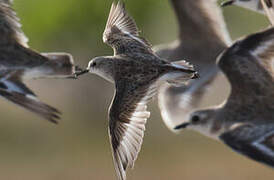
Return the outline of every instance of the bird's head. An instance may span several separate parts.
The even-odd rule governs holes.
[[[216,111],[215,109],[209,109],[205,110],[202,110],[194,112],[190,114],[188,120],[183,123],[179,125],[174,128],[176,130],[188,128],[186,129],[192,129],[199,132],[204,135],[212,137],[211,131],[215,117]]]
[[[114,80],[113,75],[113,68],[114,70],[113,63],[113,59],[106,57],[95,57],[97,58],[93,58],[89,63],[87,69],[90,73],[96,74],[111,82],[115,81]]]

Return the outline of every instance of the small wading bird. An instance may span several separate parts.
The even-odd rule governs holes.
[[[201,76],[202,77],[196,80],[192,80],[185,86],[177,87],[173,87],[167,84],[162,85],[158,94],[158,102],[162,117],[168,127],[173,130],[174,126],[188,119],[188,115],[197,108],[199,108],[202,99],[211,87],[219,72],[218,68],[216,65],[216,58],[222,51],[228,47],[231,41],[223,18],[221,10],[217,5],[216,0],[171,0],[177,19],[179,27],[179,39],[170,44],[166,44],[155,47],[157,55],[170,61],[175,61],[181,59],[189,59]]]
[[[90,61],[87,70],[75,75],[76,76],[87,72],[94,73],[115,84],[116,92],[109,110],[109,134],[113,155],[115,168],[117,175],[120,180],[126,179],[126,171],[128,167],[132,168],[140,150],[144,134],[146,122],[150,115],[147,109],[147,103],[156,93],[160,83],[166,81],[174,85],[185,83],[187,80],[197,78],[198,75],[191,64],[184,61],[170,63],[160,58],[154,54],[149,43],[144,39],[139,36],[137,27],[134,20],[130,17],[126,11],[123,3],[119,2],[117,4],[113,3],[110,12],[103,36],[103,41],[114,49],[114,56],[108,56],[96,57]]]
[[[273,52],[274,46],[274,27],[262,32],[251,35],[244,39],[237,42],[232,46],[226,50],[220,55],[218,65],[227,77],[231,85],[231,94],[225,103],[219,106],[213,108],[201,110],[192,113],[189,121],[177,126],[176,129],[187,128],[195,130],[207,136],[220,140],[237,152],[242,154],[254,160],[268,165],[274,168],[274,72],[271,66],[274,56]]]
[[[228,1],[224,1],[221,5],[222,6],[235,5],[245,8],[261,13],[265,13],[269,20],[272,25],[274,25],[274,10],[273,6],[274,4],[274,0],[226,0]]]
[[[40,101],[36,96],[22,81],[25,79],[52,77],[64,77],[72,75],[74,72],[73,60],[71,55],[64,53],[45,53],[41,54],[36,52],[28,47],[27,42],[28,40],[21,29],[21,24],[19,23],[19,19],[16,15],[15,11],[11,8],[12,0],[0,0],[0,95],[6,99],[52,122],[57,123],[60,112],[56,109]]]

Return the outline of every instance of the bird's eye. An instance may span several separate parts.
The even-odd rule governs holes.
[[[92,62],[91,66],[94,67],[96,66],[96,62]]]
[[[200,121],[200,117],[196,115],[195,115],[191,118],[191,122],[194,123],[194,124],[199,122]]]

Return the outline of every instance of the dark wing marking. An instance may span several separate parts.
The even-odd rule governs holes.
[[[128,82],[126,83],[120,81],[116,86],[116,93],[112,104],[110,110],[109,115],[110,121],[109,128],[110,140],[112,148],[115,168],[117,175],[120,180],[126,180],[126,171],[128,167],[133,168],[134,163],[137,158],[139,152],[141,148],[142,143],[145,129],[145,125],[148,118],[149,118],[150,114],[147,110],[147,103],[156,93],[156,88],[154,85],[149,87],[141,88],[135,86]]]
[[[125,9],[125,5],[120,1],[119,0],[118,4],[113,3],[111,7],[105,30],[103,34],[103,41],[113,47],[118,54],[120,50],[121,52],[120,46],[123,46],[123,44],[134,44],[137,46],[136,48],[140,46],[139,48],[146,48],[150,47],[150,44],[143,38],[139,36],[139,31],[133,18],[129,15]],[[124,48],[128,47],[125,45]]]
[[[225,74],[230,82],[232,89],[232,95],[239,95],[236,97],[243,97],[246,95],[250,96],[256,94],[256,96],[264,96],[266,97],[271,94],[273,97],[274,75],[271,65],[274,57],[274,28],[271,28],[264,31],[257,33],[251,35],[244,39],[237,42],[226,51],[220,55],[218,64],[221,69]]]
[[[274,10],[272,0],[260,0],[263,8],[271,24],[274,25]]]
[[[177,87],[171,87],[167,84],[162,86],[161,87],[158,94],[158,103],[161,113],[163,120],[168,128],[173,131],[176,125],[181,124],[185,121],[188,121],[190,113],[196,110],[202,98],[209,90],[211,85],[217,76],[218,71],[218,67],[210,67],[210,70],[206,69],[204,73],[202,71],[200,79],[192,80],[187,86]]]
[[[12,8],[12,1],[8,0],[0,1],[0,20],[1,24],[0,26],[0,30],[1,38],[0,36],[1,43],[9,43],[14,41],[17,42],[26,47],[28,47],[27,43],[28,41],[28,39],[23,32],[21,28],[21,24],[18,22],[20,21],[16,14],[16,13]]]
[[[253,127],[249,125],[242,125],[238,127],[221,135],[220,138],[223,142],[229,146],[234,150],[239,153],[240,153],[254,160],[268,165],[272,167],[274,167],[274,129],[273,125],[270,127],[263,126],[259,127]]]
[[[36,96],[26,85],[21,82],[20,77],[16,76],[16,74],[12,73],[10,73],[0,79],[0,96],[1,96],[10,101],[46,119],[54,123],[58,123],[60,112],[56,109],[40,101]]]

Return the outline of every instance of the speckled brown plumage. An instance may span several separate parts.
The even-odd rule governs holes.
[[[186,81],[192,78],[198,78],[193,66],[185,61],[170,63],[158,57],[152,50],[148,41],[140,37],[138,29],[134,20],[130,17],[126,11],[123,3],[119,2],[118,4],[113,3],[110,12],[105,31],[103,34],[103,41],[114,49],[114,56],[107,56],[97,57],[91,60],[88,66],[88,70],[92,73],[96,74],[115,84],[116,92],[109,110],[109,131],[110,141],[113,153],[114,163],[115,169],[119,180],[126,180],[126,171],[128,167],[132,168],[141,148],[147,119],[149,118],[150,114],[147,110],[147,104],[152,97],[156,94],[158,86],[164,81],[174,84],[182,84]]]

